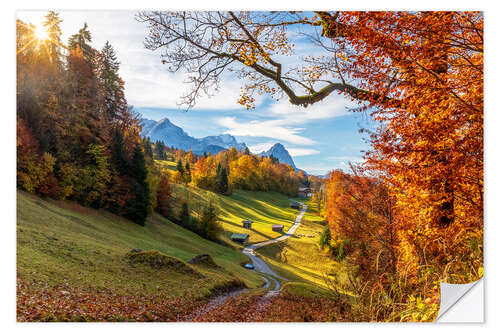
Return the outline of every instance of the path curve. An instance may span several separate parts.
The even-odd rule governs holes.
[[[301,223],[303,216],[307,209],[307,205],[301,202],[301,209],[295,220],[295,222],[290,228],[287,233],[279,237],[262,242],[253,244],[247,246],[243,249],[243,253],[251,259],[256,271],[266,274],[275,282],[275,287],[265,295],[270,296],[276,294],[279,290],[281,286],[278,280],[274,279],[288,280],[281,276],[270,268],[265,261],[258,257],[255,252],[256,249],[272,244],[282,241],[288,238],[293,235],[298,227]],[[269,280],[265,277],[263,277],[266,281],[265,287],[269,285]]]
[[[287,280],[272,270],[267,264],[267,263],[256,255],[255,250],[264,246],[282,241],[293,235],[300,224],[301,224],[302,218],[306,211],[307,207],[306,205],[302,203],[302,207],[300,212],[296,218],[294,223],[287,233],[277,238],[254,244],[248,245],[243,249],[243,253],[249,257],[252,261],[256,271],[263,273],[262,278],[266,281],[262,287],[263,288],[269,288],[271,284],[271,279],[274,283],[274,288],[270,290],[264,295],[264,299],[268,299],[278,294],[280,290],[281,285],[278,279]],[[196,310],[181,320],[183,321],[197,321],[197,319],[202,318],[213,309],[221,305],[229,299],[238,295],[248,289],[240,289],[221,295],[213,299],[206,305]],[[262,306],[265,302],[258,303]]]

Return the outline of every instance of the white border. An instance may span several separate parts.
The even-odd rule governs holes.
[[[455,332],[488,329],[498,325],[498,304],[487,305],[488,300],[495,300],[499,294],[497,284],[487,283],[489,275],[494,282],[500,275],[492,255],[499,252],[497,236],[500,222],[498,214],[492,210],[499,199],[498,152],[500,125],[499,118],[498,87],[499,67],[498,38],[500,18],[493,1],[443,1],[427,0],[413,1],[406,4],[400,1],[375,1],[365,0],[336,2],[331,0],[317,0],[313,2],[278,0],[256,0],[246,3],[227,0],[206,2],[202,1],[183,1],[179,2],[143,0],[139,1],[123,0],[98,1],[94,0],[70,2],[66,0],[22,0],[3,2],[1,11],[2,61],[2,109],[0,126],[2,163],[0,175],[1,193],[0,197],[2,217],[1,221],[2,267],[1,281],[2,297],[0,310],[1,326],[5,331],[66,331],[71,328],[72,332],[102,331],[112,329],[118,329],[123,332],[131,332],[141,328],[149,331],[184,330],[203,330],[203,332],[252,332],[264,330],[295,332],[314,329],[329,332],[333,330],[366,331],[400,331],[403,327],[399,324],[320,324],[276,324],[185,324],[181,323],[167,324],[160,323],[146,324],[117,323],[101,324],[20,324],[15,322],[15,171],[15,11],[25,9],[140,9],[158,8],[171,9],[260,9],[305,10],[312,9],[395,10],[437,10],[441,9],[484,10],[486,17],[486,80],[485,84],[486,108],[485,112],[486,168],[485,173],[486,183],[485,260],[486,284],[489,297],[486,297],[486,325],[430,324],[405,324],[403,329],[413,331],[450,329]]]

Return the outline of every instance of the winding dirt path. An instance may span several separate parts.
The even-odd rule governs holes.
[[[287,233],[277,238],[268,240],[263,242],[252,244],[247,246],[243,249],[243,253],[251,259],[256,271],[266,274],[275,282],[275,288],[267,293],[276,294],[279,290],[281,286],[278,280],[275,279],[288,280],[281,276],[270,268],[265,261],[260,258],[256,255],[255,250],[262,247],[282,241],[288,238],[293,235],[298,227],[301,223],[303,216],[307,209],[307,205],[301,203],[302,206],[300,212],[296,218],[294,224],[290,228]],[[269,282],[266,277],[262,277],[268,282]]]
[[[281,287],[280,280],[288,280],[271,269],[264,260],[258,257],[255,252],[256,249],[285,240],[294,234],[296,230],[301,223],[303,216],[307,210],[307,206],[303,202],[300,212],[296,218],[294,223],[287,233],[277,238],[258,243],[252,244],[247,246],[243,249],[243,253],[251,259],[256,271],[263,273],[262,277],[265,281],[264,285],[261,287],[269,289],[271,285],[271,279],[275,286],[267,292],[261,299],[261,301],[254,305],[256,311],[263,311],[269,301],[268,300],[279,293]],[[204,321],[203,318],[212,310],[222,306],[231,299],[248,289],[239,289],[219,296],[211,300],[205,305],[197,309],[186,317],[181,320],[183,321]]]

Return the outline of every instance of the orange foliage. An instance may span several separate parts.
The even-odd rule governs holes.
[[[344,70],[360,82],[360,87],[370,92],[369,101],[363,108],[371,107],[372,117],[380,123],[379,131],[371,136],[373,150],[367,154],[367,168],[376,172],[387,185],[398,206],[402,221],[399,232],[402,241],[400,269],[411,264],[417,277],[417,267],[427,265],[438,266],[443,278],[449,277],[444,267],[453,262],[451,270],[457,271],[465,283],[478,277],[477,271],[482,262],[482,249],[478,250],[479,256],[469,251],[465,258],[461,256],[472,240],[482,244],[483,201],[483,15],[477,12],[344,12],[325,31],[342,46],[347,58]],[[342,28],[343,39],[337,39],[339,23]]]

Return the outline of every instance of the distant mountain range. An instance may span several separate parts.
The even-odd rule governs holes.
[[[189,135],[180,127],[170,122],[168,118],[164,118],[158,121],[142,118],[140,121],[142,128],[142,136],[149,137],[153,142],[158,141],[163,141],[167,146],[188,151],[190,148],[194,154],[201,155],[205,152],[215,154],[223,150],[230,149],[233,147],[240,151],[247,149],[246,143],[238,143],[236,139],[231,135],[227,134],[223,134],[215,136],[209,136],[201,138],[196,138]],[[278,159],[280,163],[291,165],[294,169],[298,171],[291,156],[284,146],[280,143],[277,143],[268,150],[260,153],[259,156],[273,156]]]
[[[190,148],[196,155],[201,155],[205,152],[215,154],[223,150],[234,147],[238,150],[245,150],[247,146],[243,143],[238,143],[234,137],[228,134],[223,134],[216,136],[209,136],[202,138],[196,138],[189,135],[181,128],[170,122],[168,118],[164,118],[159,121],[141,118],[142,136],[148,137],[153,141],[163,141],[167,146],[188,151]]]

